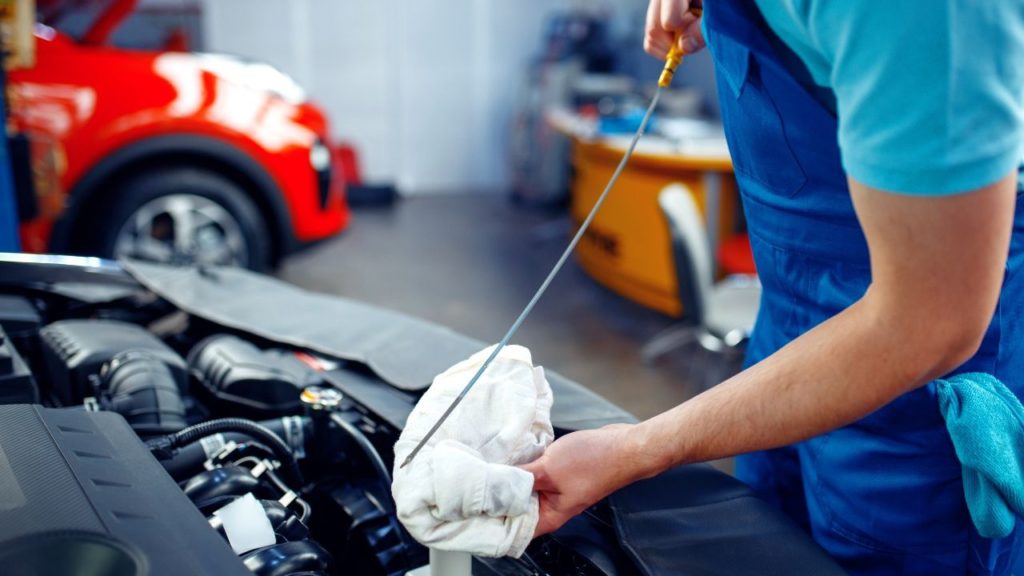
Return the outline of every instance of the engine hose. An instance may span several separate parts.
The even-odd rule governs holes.
[[[333,414],[331,418],[334,423],[347,432],[365,454],[382,479],[386,480],[389,486],[392,482],[391,473],[376,449],[362,431],[348,421],[340,414]]]
[[[299,518],[303,523],[307,523],[311,514],[311,508],[307,502],[300,497],[296,497],[293,503],[298,506],[301,510],[299,514]],[[265,475],[278,490],[285,494],[291,491],[288,486],[281,481],[273,471],[268,470]]]
[[[294,511],[284,506],[275,500],[264,500],[259,501],[276,534],[282,539],[286,541],[295,541],[308,539],[309,535],[309,529],[299,515],[296,515]]]
[[[159,459],[164,468],[175,480],[180,481],[188,479],[204,470],[204,462],[215,454],[215,450],[231,442],[239,445],[263,448],[250,435],[231,432],[208,437],[184,446],[174,451],[173,455],[160,455]],[[208,448],[206,440],[209,444],[213,449]],[[270,453],[269,447],[265,450]]]
[[[167,434],[182,430],[186,426],[185,417],[186,411],[178,384],[165,361],[141,350],[127,350],[116,355],[102,367],[98,381],[98,395],[104,408],[121,414],[138,434],[148,436]]]
[[[248,435],[262,442],[272,451],[286,473],[295,484],[296,489],[301,489],[305,484],[296,459],[290,448],[277,434],[254,421],[237,418],[223,418],[200,423],[170,435],[147,442],[151,451],[171,454],[178,449],[208,436],[224,432],[236,432]]]
[[[252,475],[248,469],[238,466],[226,466],[203,472],[185,483],[182,489],[186,496],[195,503],[200,504],[215,498],[226,496],[239,497],[251,491],[259,497],[266,497],[271,495],[261,485],[260,480]]]
[[[309,540],[282,543],[249,552],[242,556],[243,562],[247,568],[258,576],[285,576],[301,573],[326,571],[332,562],[330,554],[318,544]]]
[[[251,443],[255,440],[251,435],[237,432],[217,433],[200,439],[159,458],[162,465],[172,477],[179,481],[194,476],[202,471],[204,462],[213,455],[213,451],[230,442],[241,444]],[[288,444],[297,460],[302,460],[307,449],[306,445],[313,434],[312,420],[308,417],[291,416],[287,417],[257,422],[276,434]]]
[[[301,510],[300,514],[297,516],[300,522],[304,524],[308,523],[309,519],[311,515],[311,507],[306,501],[301,498],[296,498],[294,503],[298,505]]]

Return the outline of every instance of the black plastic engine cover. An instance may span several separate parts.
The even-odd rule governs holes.
[[[5,574],[32,576],[66,574],[105,576],[179,576],[252,576],[228,545],[211,527],[118,414],[70,409],[49,409],[31,405],[0,406],[0,558]]]
[[[33,336],[40,329],[42,321],[38,311],[26,297],[0,294],[0,326],[13,338]]]
[[[0,326],[0,404],[23,403],[39,402],[38,389],[30,370],[14,346],[4,329]]]
[[[196,345],[188,355],[189,371],[216,400],[224,413],[258,419],[301,413],[300,393],[305,387],[321,383],[321,378],[311,369],[285,350],[262,350],[250,342],[233,335],[221,334],[207,338]]]

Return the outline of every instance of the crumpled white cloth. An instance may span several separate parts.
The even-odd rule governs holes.
[[[439,550],[460,551],[488,557],[520,556],[530,542],[538,520],[539,508],[531,474],[516,467],[538,458],[554,438],[550,417],[553,395],[542,368],[533,366],[530,351],[523,346],[507,346],[502,350],[463,401],[413,461],[404,468],[398,468],[491,353],[493,347],[483,350],[436,377],[413,411],[395,447],[395,466],[392,490],[400,521],[420,543]]]

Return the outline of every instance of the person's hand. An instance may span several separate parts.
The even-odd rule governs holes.
[[[697,52],[705,46],[700,19],[688,10],[697,3],[693,0],[649,0],[645,31],[644,48],[647,53],[659,59],[664,59],[673,43],[677,42],[682,46],[687,54]]]
[[[548,447],[541,457],[522,467],[534,475],[534,490],[539,493],[540,517],[534,537],[554,531],[570,519],[606,496],[642,476],[636,451],[632,448],[636,443],[633,425],[617,424],[598,429],[575,432],[558,439]]]

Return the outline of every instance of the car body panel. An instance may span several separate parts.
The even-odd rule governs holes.
[[[311,167],[311,148],[319,141],[331,149],[328,121],[313,103],[286,98],[263,87],[255,86],[245,77],[248,64],[222,56],[173,52],[136,52],[103,45],[82,45],[48,27],[37,27],[37,66],[10,72],[11,116],[16,129],[28,133],[32,144],[40,216],[20,228],[24,249],[35,252],[75,246],[54,246],[50,238],[65,209],[77,200],[70,195],[84,193],[79,184],[108,157],[159,137],[191,135],[219,142],[248,157],[270,177],[286,211],[287,230],[277,231],[299,244],[326,237],[344,229],[349,217],[338,159],[333,159],[334,169],[329,192],[322,196],[317,172]]]

